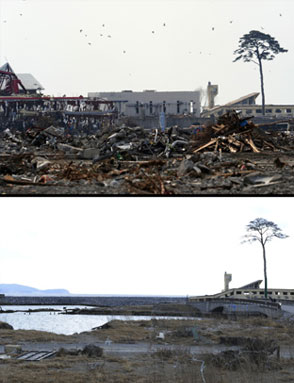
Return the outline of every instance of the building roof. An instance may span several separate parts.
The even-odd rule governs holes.
[[[25,88],[30,91],[31,90],[44,90],[43,86],[39,83],[33,75],[29,73],[20,73],[22,74],[17,74],[17,76],[21,81]]]
[[[257,97],[259,94],[259,92],[254,92],[249,94],[232,101],[222,106],[232,106],[236,104],[239,104],[248,99],[252,97],[257,98]]]
[[[256,98],[259,94],[259,92],[253,92],[251,93],[234,100],[222,105],[218,105],[210,109],[205,109],[201,115],[210,114],[225,107],[229,107],[240,104],[244,101],[253,97]],[[246,105],[249,106],[253,106],[251,105]],[[241,104],[240,106],[242,106]]]
[[[260,283],[261,285],[262,280],[258,280],[253,282],[252,282],[239,288],[240,289],[259,289],[260,287]]]

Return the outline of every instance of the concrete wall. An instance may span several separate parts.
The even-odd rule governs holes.
[[[205,124],[212,120],[205,118],[201,118],[194,116],[185,116],[168,115],[166,118],[166,126],[169,127],[177,125],[181,128],[185,128],[190,127],[192,124],[199,123],[200,125]],[[129,122],[136,125],[136,126],[140,126],[146,129],[150,129],[159,128],[159,116],[147,116],[145,117],[128,117],[119,119],[119,123],[125,123],[127,126]]]
[[[212,313],[217,312],[230,315],[234,314],[238,315],[251,315],[258,314],[265,315],[272,318],[277,318],[281,316],[282,312],[279,305],[270,302],[266,303],[266,302],[251,301],[232,299],[217,299],[213,300],[209,300],[204,302],[196,302],[189,299],[189,304],[199,310],[203,313]]]
[[[233,106],[224,106],[214,111],[206,111],[201,114],[204,116],[213,116],[218,117],[222,115],[228,111],[235,110],[241,111],[241,115],[244,117],[253,116],[258,117],[262,117],[262,105],[235,105]],[[274,117],[278,119],[281,118],[281,119],[286,118],[290,118],[294,117],[294,105],[265,105],[265,117]]]
[[[144,305],[161,303],[165,302],[170,303],[185,303],[187,299],[184,297],[126,297],[104,296],[34,296],[6,296],[4,297],[0,297],[0,305],[81,305],[104,306],[112,306],[135,305]]]
[[[201,106],[200,101],[200,91],[169,91],[165,92],[157,91],[145,91],[141,92],[125,91],[120,92],[89,92],[88,97],[93,98],[98,97],[113,101],[121,101],[116,103],[119,112],[127,116],[139,116],[143,117],[146,116],[159,115],[160,112],[165,111],[166,114],[179,114],[190,113],[196,116],[200,116],[200,110]]]
[[[161,303],[185,303],[198,309],[203,314],[210,314],[214,312],[214,310],[227,314],[249,314],[259,313],[271,317],[278,317],[282,314],[279,305],[269,302],[263,302],[232,299],[219,299],[202,302],[197,302],[189,300],[185,297],[138,297],[92,296],[17,296],[7,296],[3,297],[0,297],[0,306],[9,305],[80,305],[102,306],[111,307],[129,305],[149,305]],[[218,308],[222,308],[222,310],[218,310]]]

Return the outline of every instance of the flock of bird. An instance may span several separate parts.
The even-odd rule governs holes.
[[[112,35],[108,34],[99,33],[99,37],[103,37],[103,36],[108,38],[112,38]],[[81,34],[85,31],[83,29],[79,29],[80,34]],[[90,46],[92,46],[92,42],[87,41],[89,42],[86,43]],[[163,23],[162,26],[165,27],[166,27],[166,23]],[[151,33],[154,34],[155,34],[155,30],[152,30]],[[83,35],[85,36],[83,37],[88,38],[88,35],[86,34]],[[126,50],[123,50],[122,53],[125,54],[126,54]],[[102,24],[103,29],[105,26],[105,24]]]
[[[99,33],[99,37],[113,38],[111,37],[113,36],[109,34]],[[83,29],[79,29],[80,34],[81,34],[85,31]],[[92,46],[92,42],[88,41],[87,44],[90,46]],[[213,25],[210,30],[215,31],[215,27]],[[154,35],[156,31],[152,29],[151,34],[153,34]],[[166,23],[165,22],[161,25],[164,27],[166,27]],[[232,24],[234,20],[230,20],[229,23]],[[86,34],[83,35],[85,36],[83,37],[88,38],[88,35]],[[123,50],[122,53],[125,54],[126,54],[126,50]],[[23,16],[23,13],[19,13],[19,16]],[[7,20],[3,20],[3,23],[7,23]],[[261,26],[261,30],[264,30],[264,28],[265,27]],[[105,28],[105,24],[102,24],[102,27]],[[283,14],[279,13],[279,16],[282,17],[282,15]],[[192,52],[190,51],[187,53],[191,54]],[[202,54],[201,50],[198,54]],[[211,55],[211,53],[207,54],[210,55]],[[22,0],[25,1],[27,0]]]

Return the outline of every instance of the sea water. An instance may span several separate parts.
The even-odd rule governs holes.
[[[100,326],[112,320],[148,320],[152,318],[160,318],[155,316],[136,316],[114,315],[93,315],[75,314],[73,315],[69,314],[63,315],[61,313],[65,307],[63,306],[2,306],[2,310],[25,310],[48,309],[59,310],[61,311],[31,312],[0,313],[0,320],[9,324],[12,325],[15,330],[21,329],[26,330],[34,330],[52,332],[58,334],[70,335],[87,331],[91,331],[95,327]],[[80,308],[85,308],[85,306],[66,306],[67,309]],[[167,317],[169,319],[187,319],[189,318]]]

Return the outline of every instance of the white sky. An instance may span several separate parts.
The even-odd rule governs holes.
[[[293,65],[294,57],[293,25],[294,0],[0,0],[0,63],[8,61],[17,73],[32,73],[44,86],[46,94],[63,95],[85,95],[89,92],[98,91],[120,91],[124,89],[141,90],[147,89],[166,90],[194,90],[200,88],[206,89],[208,80],[219,85],[219,95],[215,101],[221,104],[255,91],[260,91],[258,67],[254,63],[232,62],[235,57],[232,52],[237,49],[239,38],[251,30],[256,29],[274,36],[283,48],[288,49],[288,53],[279,54],[273,61],[264,62],[264,71],[266,98],[267,103],[294,103],[292,90],[294,86]],[[261,102],[260,95],[256,102]]]
[[[223,289],[224,272],[233,273],[232,287],[238,287],[259,279],[263,279],[262,249],[259,243],[241,244],[241,239],[250,220],[260,217],[273,221],[290,237],[283,240],[275,239],[267,245],[268,283],[271,288],[294,288],[293,276],[294,212],[293,198],[228,198],[206,197],[196,198],[76,198],[0,198],[1,219],[0,224],[1,239],[0,246],[1,261],[0,283],[17,283],[42,289],[65,288],[76,294],[186,295],[193,295],[217,293]]]

